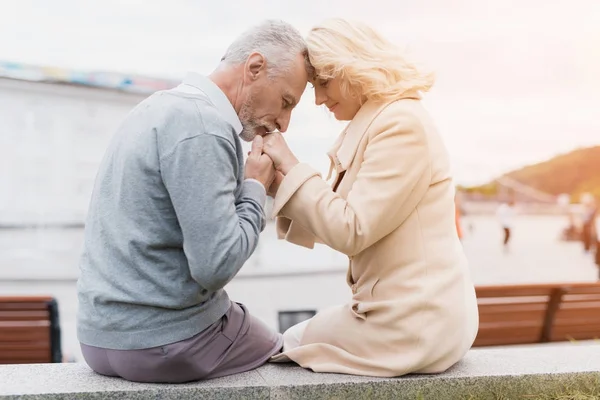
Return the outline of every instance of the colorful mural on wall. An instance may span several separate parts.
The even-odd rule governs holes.
[[[19,63],[4,61],[0,61],[0,77],[32,81],[63,83],[89,86],[140,93],[151,93],[160,90],[169,89],[177,85],[179,81],[146,77],[138,75],[131,75],[112,72],[90,71],[80,71],[44,66],[36,66]]]

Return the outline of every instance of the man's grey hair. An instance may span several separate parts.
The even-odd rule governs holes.
[[[313,69],[310,63],[306,43],[299,31],[291,25],[281,20],[267,20],[262,23],[251,28],[238,37],[229,47],[226,52],[221,61],[230,65],[237,65],[245,63],[250,55],[255,52],[262,54],[267,61],[267,70],[270,77],[280,76],[289,70],[294,63],[298,55],[303,54],[305,61],[305,65],[310,78],[313,74]]]

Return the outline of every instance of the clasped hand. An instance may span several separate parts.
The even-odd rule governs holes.
[[[276,194],[283,178],[294,166],[298,164],[298,160],[289,148],[280,132],[275,132],[262,137],[257,135],[252,143],[251,151],[248,154],[245,171],[245,178],[250,179],[255,179],[262,183],[267,190],[268,196],[275,197]]]

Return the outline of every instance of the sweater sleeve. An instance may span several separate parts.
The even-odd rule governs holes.
[[[265,226],[264,206],[266,199],[265,189],[259,183],[249,180],[243,182],[241,194],[237,199],[235,194],[237,186],[236,172],[237,168],[237,158],[234,146],[225,138],[211,134],[200,134],[181,141],[161,162],[163,179],[172,201],[183,235],[183,246],[192,276],[204,289],[215,291],[222,288],[235,276],[257,247],[259,236]]]

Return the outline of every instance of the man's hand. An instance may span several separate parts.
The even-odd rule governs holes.
[[[276,170],[285,175],[299,162],[291,150],[290,150],[281,133],[275,132],[265,136],[264,142],[263,152],[269,156],[272,160]]]
[[[276,195],[279,189],[280,184],[283,180],[284,176],[281,172],[277,171],[276,171],[274,179],[269,188],[267,192],[268,196],[275,198]]]
[[[256,136],[252,143],[252,147],[246,162],[245,169],[245,179],[255,179],[262,183],[266,190],[269,189],[275,177],[275,171],[272,160],[268,155],[262,154],[263,148],[263,138],[260,136]]]

